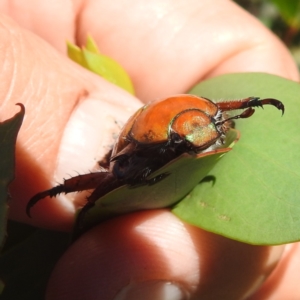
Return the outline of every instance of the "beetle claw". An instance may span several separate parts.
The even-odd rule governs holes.
[[[284,104],[280,101],[276,99],[271,98],[268,98],[260,100],[261,104],[264,105],[272,105],[276,107],[277,109],[282,111],[282,115],[284,114],[285,110]]]

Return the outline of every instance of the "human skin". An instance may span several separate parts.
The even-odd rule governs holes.
[[[32,220],[26,216],[25,209],[28,199],[37,192],[50,188],[55,180],[60,180],[69,173],[75,175],[74,170],[83,173],[93,168],[97,159],[101,157],[112,142],[112,133],[116,133],[118,129],[115,123],[122,124],[143,103],[186,91],[196,83],[204,79],[232,72],[267,72],[298,81],[298,71],[287,49],[266,29],[254,18],[230,1],[222,0],[182,1],[141,1],[127,0],[109,3],[105,1],[34,1],[29,2],[19,1],[0,1],[0,9],[3,14],[0,18],[1,47],[0,54],[2,64],[0,96],[1,105],[0,116],[2,121],[17,112],[16,102],[22,102],[26,108],[26,116],[18,138],[16,155],[17,159],[16,179],[11,188],[12,199],[9,216],[13,219],[50,229],[70,230],[74,220],[74,212],[84,199],[81,195],[75,199],[63,196],[42,201],[32,209]],[[159,296],[153,297],[149,291],[159,293],[162,287],[178,295],[189,295],[191,299],[243,299],[266,281],[251,299],[300,299],[299,276],[299,244],[273,247],[252,246],[227,239],[188,225],[178,219],[167,210],[160,209],[135,213],[111,220],[97,226],[83,236],[70,247],[58,263],[51,277],[47,291],[47,299],[95,299],[96,294],[103,299],[112,299],[118,294],[134,293],[137,299],[143,295],[143,299],[164,299]],[[82,46],[89,32],[96,41],[102,52],[115,59],[126,69],[133,81],[136,91],[136,98],[69,61],[66,56],[65,45],[66,39]]]

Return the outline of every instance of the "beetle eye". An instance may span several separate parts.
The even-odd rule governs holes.
[[[187,110],[177,115],[173,122],[171,126],[173,131],[174,131],[179,135],[181,139],[184,139],[192,144],[195,148],[200,148],[203,146],[207,147],[213,144],[219,138],[221,134],[217,129],[212,118],[202,111],[200,110]]]

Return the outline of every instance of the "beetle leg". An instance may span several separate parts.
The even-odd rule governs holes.
[[[257,97],[249,97],[241,100],[231,101],[225,101],[217,102],[216,104],[221,111],[227,111],[239,109],[245,109],[251,107],[262,107],[265,105],[272,105],[276,107],[278,109],[282,111],[282,114],[284,114],[284,106],[282,102],[276,99],[271,98],[261,99]]]
[[[80,210],[77,216],[74,228],[72,240],[74,240],[78,237],[85,231],[89,228],[85,228],[84,223],[84,219],[86,214],[95,204],[97,200],[111,191],[125,184],[125,183],[115,178],[112,173],[107,173],[107,175],[104,179],[87,198],[87,202]]]
[[[84,224],[84,219],[89,210],[94,206],[96,201],[100,198],[105,195],[112,190],[117,188],[127,183],[125,183],[117,179],[110,173],[108,173],[107,176],[96,189],[92,192],[90,196],[87,197],[87,203],[82,207],[77,216],[73,232],[72,241],[76,240],[82,233],[89,229]],[[146,179],[144,181],[134,185],[129,185],[130,188],[135,188],[142,185],[151,185],[155,184],[170,175],[169,173],[162,173],[148,180]]]
[[[81,209],[79,212],[75,221],[74,229],[73,230],[71,240],[74,241],[82,234],[87,230],[88,230],[88,228],[84,228],[84,218],[89,209],[90,209],[96,204],[93,202],[87,202]]]
[[[68,194],[67,193],[92,189],[96,188],[107,176],[108,172],[103,170],[102,172],[98,172],[81,175],[76,176],[69,179],[64,180],[64,183],[57,186],[48,190],[41,192],[32,197],[29,201],[26,208],[26,212],[29,217],[32,217],[30,212],[32,207],[38,202],[47,196],[54,197],[62,193]]]

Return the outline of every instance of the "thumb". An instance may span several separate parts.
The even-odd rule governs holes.
[[[11,20],[3,16],[0,18],[1,46],[0,54],[2,64],[0,97],[1,101],[1,120],[6,119],[15,113],[16,109],[15,102],[24,103],[26,110],[25,118],[18,137],[16,151],[16,173],[15,180],[10,187],[12,199],[10,206],[10,217],[18,221],[30,222],[36,225],[54,229],[68,229],[72,225],[75,207],[74,203],[67,198],[61,198],[41,201],[34,209],[31,221],[25,214],[25,208],[28,201],[34,194],[42,190],[51,188],[53,184],[53,176],[58,164],[58,178],[75,171],[86,171],[92,168],[99,158],[104,155],[111,142],[109,137],[114,129],[109,127],[114,123],[121,124],[139,106],[139,102],[133,97],[102,79],[77,65],[59,53],[44,41],[28,31],[21,28]],[[76,153],[81,153],[79,159]],[[88,159],[82,159],[83,154]],[[89,156],[94,159],[89,162]]]
[[[102,223],[88,231],[72,244],[59,260],[54,269],[48,284],[46,299],[113,299],[118,300],[149,299],[181,299],[246,299],[259,287],[274,268],[282,252],[282,246],[273,247],[249,245],[208,232],[183,222],[167,210],[150,210],[125,215]]]

